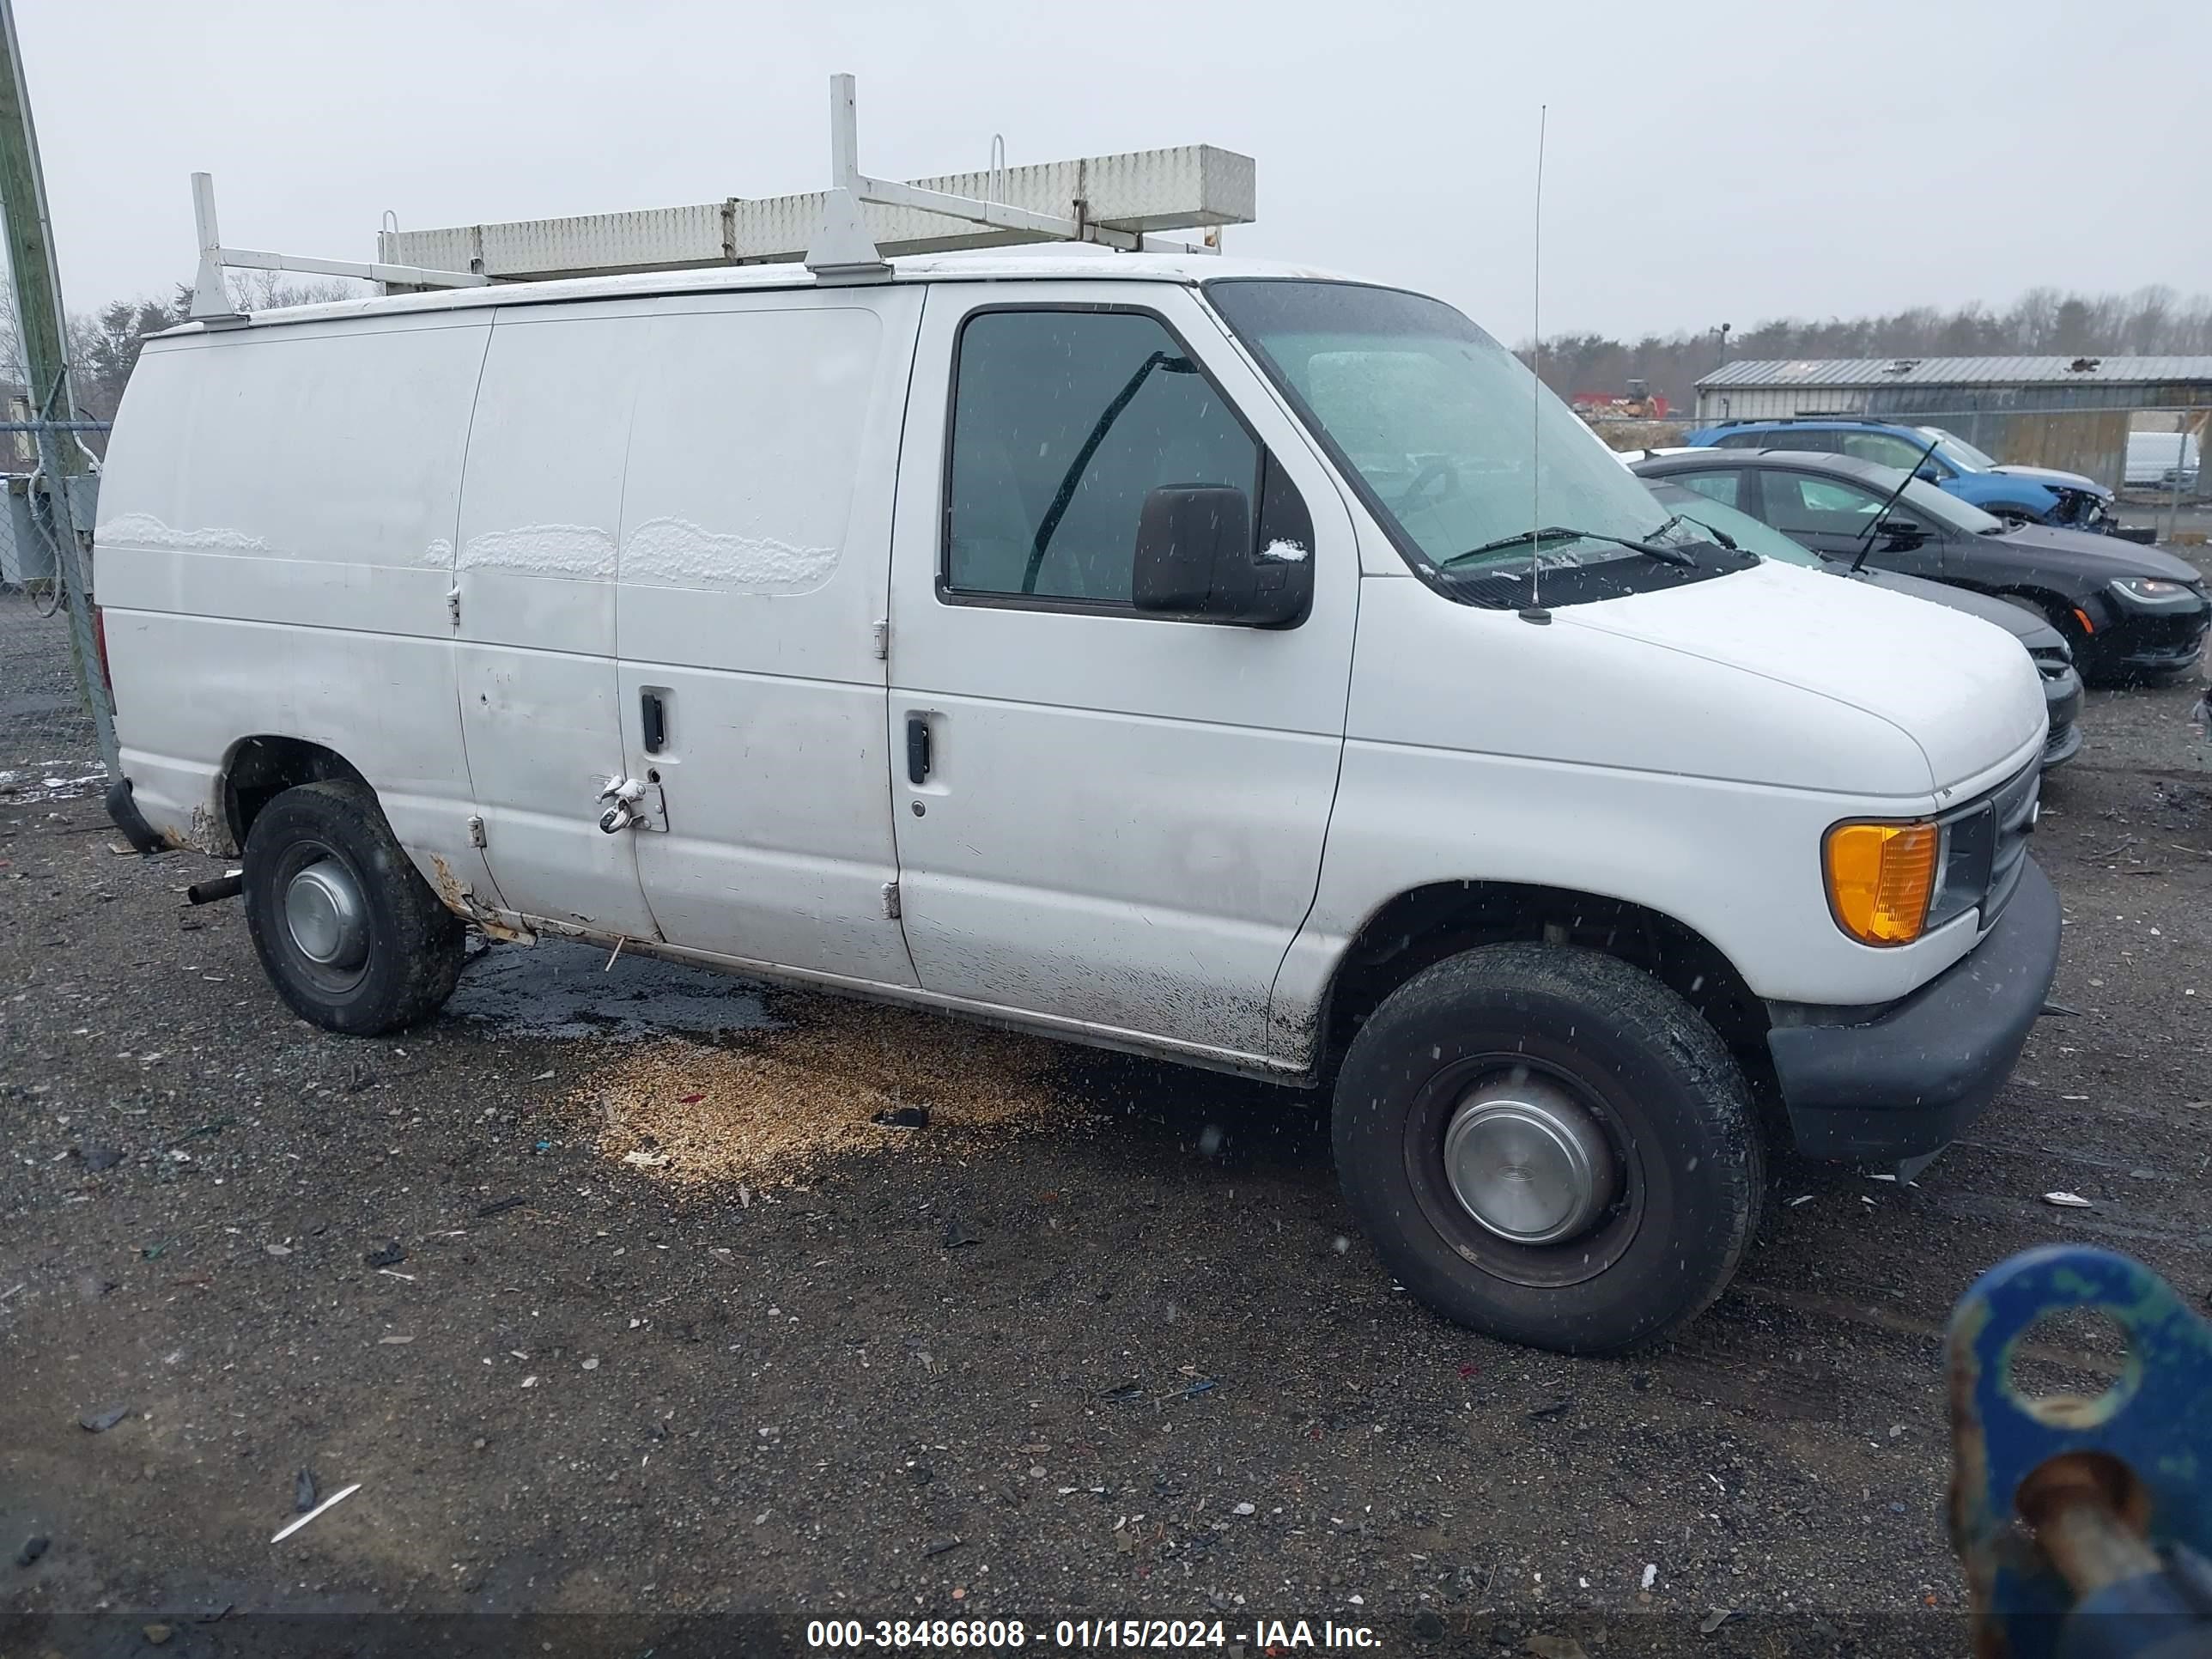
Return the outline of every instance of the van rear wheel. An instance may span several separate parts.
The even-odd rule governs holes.
[[[1750,1243],[1764,1193],[1764,1158],[1748,1090],[1741,1071],[1712,1028],[1674,992],[1627,963],[1589,950],[1515,943],[1476,949],[1430,967],[1385,1000],[1352,1043],[1337,1083],[1333,1132],[1340,1184],[1364,1230],[1392,1273],[1434,1311],[1487,1334],[1555,1351],[1598,1354],[1658,1339],[1703,1311],[1729,1283]]]
[[[275,797],[255,818],[247,837],[243,863],[243,892],[250,934],[269,978],[287,1003],[303,1018],[333,1032],[366,1036],[404,1029],[434,1014],[455,988],[464,958],[465,931],[460,920],[442,905],[393,836],[372,791],[358,782],[333,781],[295,787]]]

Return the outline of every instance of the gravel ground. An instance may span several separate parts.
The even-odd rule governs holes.
[[[67,615],[45,614],[40,599],[18,590],[0,589],[0,813],[8,812],[34,796],[75,793],[101,769],[91,722],[78,696],[67,641]]]
[[[1268,1618],[1370,1626],[1386,1647],[1547,1653],[1716,1652],[1964,1652],[1961,1582],[1944,1540],[1941,1323],[1976,1273],[2023,1246],[2073,1238],[2134,1252],[2195,1300],[2212,1288],[2212,771],[2185,717],[2195,685],[2091,696],[2085,753],[2049,782],[2038,848],[2069,919],[2058,999],[1999,1104],[1910,1188],[1784,1161],[1763,1232],[1733,1291],[1674,1346],[1620,1361],[1575,1361],[1497,1345],[1443,1324],[1395,1290],[1340,1204],[1311,1097],[905,1017],[854,1024],[842,1007],[573,946],[487,951],[443,1018],[398,1041],[338,1039],[289,1018],[261,980],[237,905],[182,910],[180,888],[217,867],[194,856],[122,857],[93,799],[0,805],[0,1632],[100,1632],[108,1651],[235,1652],[267,1613],[556,1614],[602,1651],[677,1651],[683,1631],[772,1645],[813,1619],[1219,1618],[1232,1645]],[[788,1078],[820,1146],[690,1176],[654,1140],[651,1112],[732,1071]],[[360,1489],[279,1545],[305,1470],[321,1495]],[[876,1109],[935,1102],[927,1127],[877,1127]],[[2056,1211],[2039,1195],[2063,1188],[2096,1207]]]

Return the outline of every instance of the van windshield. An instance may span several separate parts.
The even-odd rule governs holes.
[[[1238,277],[1206,283],[1206,295],[1328,448],[1403,553],[1451,580],[1525,575],[1536,557],[1547,573],[1605,566],[1613,579],[1592,590],[1570,582],[1559,597],[1589,597],[1714,575],[1752,563],[1714,545],[1701,529],[1670,516],[1559,398],[1538,387],[1526,366],[1453,307],[1424,295],[1346,283]],[[1691,553],[1686,564],[1673,564],[1602,537],[1658,542]],[[1531,526],[1546,527],[1540,542],[1531,542]]]

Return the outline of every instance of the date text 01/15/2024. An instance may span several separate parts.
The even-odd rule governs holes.
[[[1301,1620],[1256,1620],[1246,1629],[1227,1630],[1224,1620],[1060,1620],[1048,1627],[1019,1620],[938,1619],[863,1621],[856,1620],[810,1621],[805,1630],[809,1648],[832,1650],[963,1649],[985,1651],[1020,1650],[1030,1646],[1085,1650],[1176,1650],[1224,1647],[1232,1644],[1266,1654],[1321,1649],[1377,1650],[1382,1644],[1371,1627]]]

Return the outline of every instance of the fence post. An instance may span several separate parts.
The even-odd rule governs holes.
[[[0,212],[4,212],[6,246],[26,373],[26,391],[52,516],[56,582],[68,612],[71,653],[80,694],[93,720],[100,756],[111,782],[122,775],[111,705],[95,663],[91,585],[86,566],[85,541],[77,533],[70,479],[91,471],[76,434],[54,423],[73,420],[74,406],[69,380],[66,323],[12,0],[0,0]]]
[[[2177,451],[2172,475],[2166,533],[2161,539],[2170,545],[2179,527],[2179,504],[2186,450],[2192,432],[2188,412],[2184,412],[2177,420]]]

